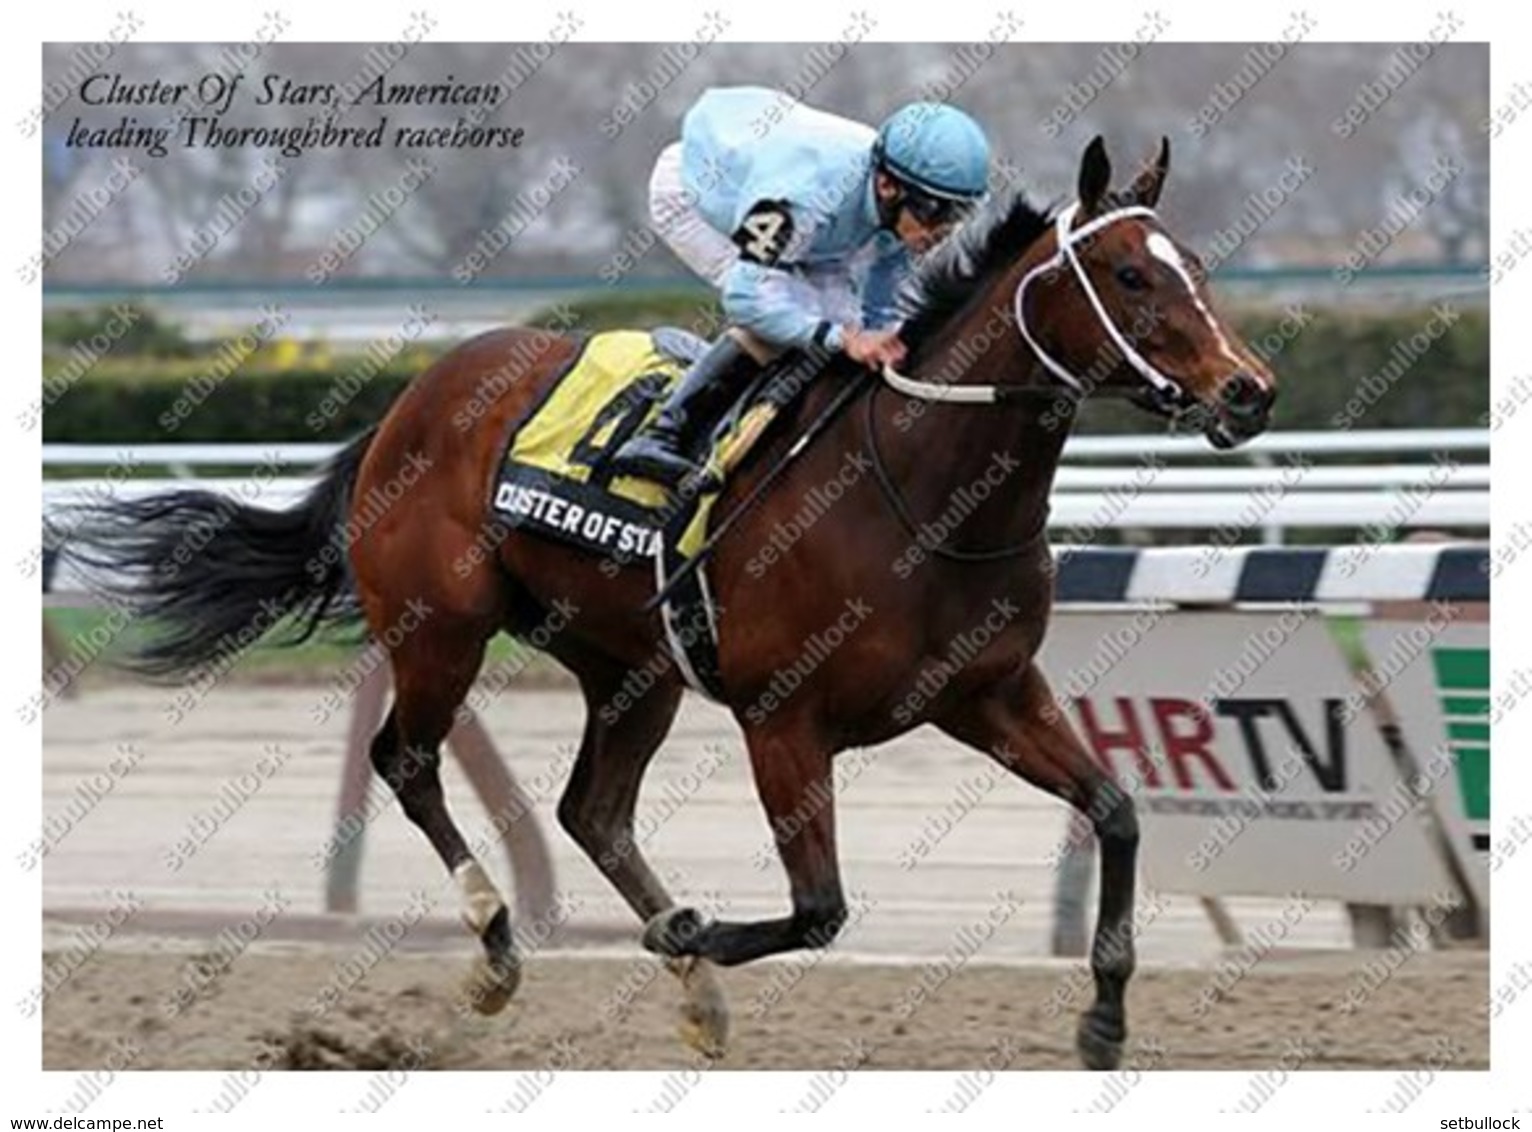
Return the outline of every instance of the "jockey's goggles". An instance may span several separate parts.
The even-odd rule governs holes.
[[[925,227],[945,226],[960,220],[973,206],[974,202],[965,199],[935,196],[905,183],[902,187],[900,203],[918,223]]]

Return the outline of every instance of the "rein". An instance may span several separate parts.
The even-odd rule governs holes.
[[[1008,546],[979,550],[969,550],[945,546],[941,541],[929,547],[922,540],[920,528],[888,472],[878,445],[875,408],[877,395],[884,388],[879,384],[867,399],[866,429],[869,453],[876,481],[884,497],[908,533],[915,542],[934,556],[961,562],[986,562],[1018,557],[1034,549],[1046,535],[1047,513],[1046,507],[1037,525],[1022,541]],[[1057,391],[1046,390],[1050,395],[1058,396]]]

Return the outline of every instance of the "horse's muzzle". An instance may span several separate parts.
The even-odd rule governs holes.
[[[1251,375],[1237,372],[1219,390],[1217,410],[1211,415],[1207,435],[1216,448],[1232,448],[1268,430],[1276,395],[1275,389]]]

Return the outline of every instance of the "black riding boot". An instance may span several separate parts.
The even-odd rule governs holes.
[[[611,466],[617,474],[639,476],[673,488],[697,471],[700,448],[735,397],[742,391],[741,372],[756,365],[753,358],[729,335],[724,333],[682,376],[654,421],[630,438],[613,456]]]

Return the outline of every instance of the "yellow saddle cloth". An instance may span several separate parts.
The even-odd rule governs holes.
[[[655,555],[662,532],[669,529],[682,556],[690,556],[705,538],[707,519],[717,493],[671,499],[662,487],[641,478],[614,474],[608,465],[611,455],[654,416],[688,363],[688,354],[707,345],[682,331],[605,331],[590,338],[570,368],[514,434],[505,458],[494,497],[495,512],[512,523],[626,561]],[[763,403],[739,412],[717,437],[705,460],[718,484],[738,462],[775,411]]]

